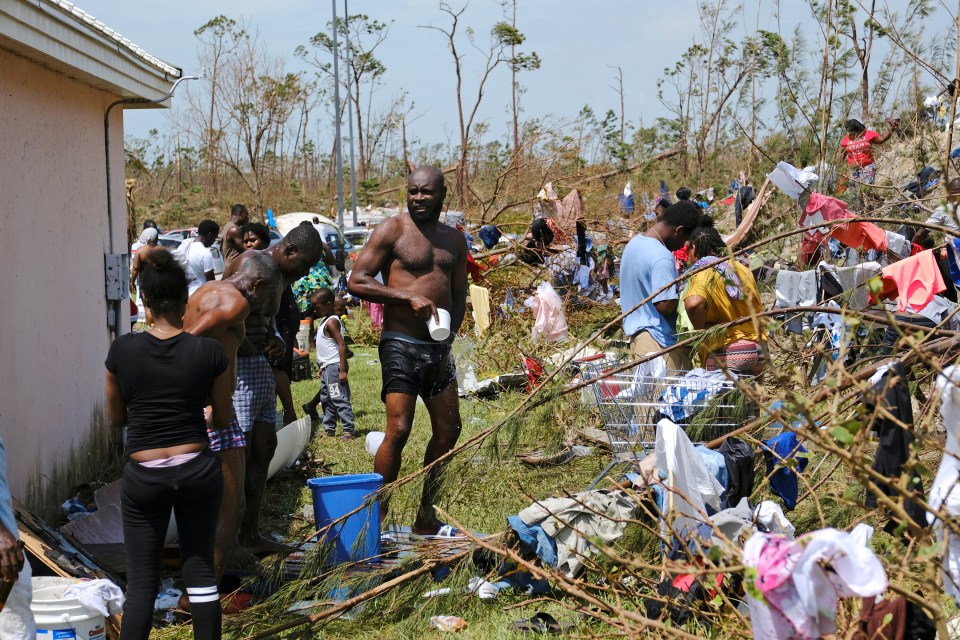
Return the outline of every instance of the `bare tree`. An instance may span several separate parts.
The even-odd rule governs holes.
[[[224,139],[217,149],[218,159],[233,171],[253,195],[255,211],[264,211],[264,190],[268,181],[264,171],[269,164],[266,152],[301,101],[306,89],[300,74],[286,71],[283,59],[268,54],[255,34],[245,34],[238,42],[239,46],[226,57],[223,72],[223,90],[216,94],[217,108],[223,118]]]
[[[218,190],[217,167],[214,151],[219,143],[220,130],[214,128],[215,120],[216,98],[220,85],[222,68],[225,58],[236,50],[240,40],[246,33],[245,28],[234,20],[223,15],[219,15],[195,30],[194,34],[202,45],[198,56],[203,68],[207,68],[209,79],[209,99],[206,122],[202,142],[206,163],[206,170],[212,193],[216,194]]]
[[[376,50],[387,38],[390,25],[371,18],[364,14],[349,16],[348,22],[338,17],[337,22],[338,34],[343,38],[350,51],[348,71],[352,76],[352,86],[357,128],[357,144],[359,159],[357,173],[359,180],[365,181],[372,151],[365,142],[371,135],[370,122],[374,93],[382,84],[386,66],[374,55]],[[333,40],[325,30],[310,38],[311,51],[304,46],[297,47],[294,54],[312,65],[333,81],[332,64],[327,57],[333,55]],[[346,49],[340,52],[342,64],[347,64]],[[328,23],[328,32],[333,24]],[[318,51],[323,53],[323,57],[318,56]],[[366,102],[362,99],[365,90]]]
[[[458,207],[464,208],[467,204],[469,191],[469,168],[468,163],[471,141],[478,111],[485,95],[486,84],[494,70],[502,63],[507,63],[519,69],[533,68],[533,58],[517,60],[507,55],[507,51],[517,45],[522,44],[524,37],[516,28],[505,22],[499,22],[491,29],[489,46],[483,50],[476,44],[474,31],[469,26],[464,29],[468,43],[484,58],[472,106],[466,106],[464,102],[464,83],[463,54],[458,48],[459,37],[457,33],[461,18],[469,4],[465,4],[456,11],[447,2],[440,2],[440,10],[448,15],[450,22],[449,27],[439,27],[425,24],[423,28],[434,30],[444,35],[453,60],[456,79],[456,97],[460,140],[459,159],[455,174],[455,187]],[[538,67],[540,58],[535,58]]]

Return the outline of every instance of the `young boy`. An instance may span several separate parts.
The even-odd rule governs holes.
[[[354,436],[354,417],[352,409],[348,379],[347,347],[343,338],[343,326],[336,312],[335,297],[333,291],[328,288],[320,288],[311,297],[311,311],[320,321],[316,336],[316,354],[318,366],[320,370],[321,386],[314,398],[303,406],[304,411],[312,417],[318,417],[316,410],[318,404],[323,406],[324,412],[322,423],[326,435],[334,437],[338,418],[343,425],[342,441],[352,440]]]

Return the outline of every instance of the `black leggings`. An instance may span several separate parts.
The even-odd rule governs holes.
[[[218,515],[223,492],[223,481],[219,456],[207,449],[186,463],[168,468],[147,468],[132,460],[126,462],[122,482],[122,510],[128,584],[120,640],[147,640],[152,627],[154,603],[159,588],[161,555],[172,509],[176,517],[183,577],[190,603],[195,638],[201,640],[221,638],[221,608],[215,575],[213,555]]]

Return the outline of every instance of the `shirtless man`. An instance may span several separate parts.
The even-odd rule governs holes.
[[[184,318],[184,330],[193,334],[216,339],[222,346],[228,362],[228,371],[236,387],[237,353],[245,338],[245,320],[252,314],[275,313],[279,302],[280,272],[275,262],[262,255],[257,255],[243,263],[233,275],[225,279],[206,283],[189,299]],[[211,450],[220,452],[224,484],[224,491],[214,555],[215,567],[218,579],[222,574],[224,564],[247,565],[256,561],[252,554],[241,552],[238,543],[238,532],[243,503],[245,455],[245,436],[236,421],[232,420],[229,428],[219,431],[208,431]]]
[[[418,395],[423,399],[431,420],[432,435],[423,461],[427,466],[455,447],[461,428],[457,381],[451,345],[464,317],[467,288],[466,244],[460,231],[438,222],[446,193],[442,172],[429,166],[415,169],[408,178],[407,199],[408,212],[388,219],[377,226],[357,259],[349,283],[350,293],[371,302],[384,304],[384,322],[379,351],[383,377],[382,398],[386,406],[386,436],[376,455],[374,469],[389,483],[397,479],[401,463],[401,454],[410,434]],[[420,505],[412,530],[418,534],[436,534],[441,527],[433,509],[445,464],[433,467],[426,476]],[[434,342],[428,333],[427,320],[437,317],[437,309],[447,309],[451,317],[451,335],[445,342]],[[387,499],[380,499],[381,519],[388,511]],[[375,279],[381,272],[384,280],[383,285]]]
[[[318,232],[311,224],[295,226],[278,244],[263,251],[245,251],[225,270],[224,276],[229,278],[254,256],[266,256],[276,264],[281,274],[281,293],[277,306],[270,310],[250,314],[245,321],[246,338],[238,350],[238,386],[233,398],[238,420],[247,435],[245,491],[246,509],[240,526],[239,541],[242,546],[256,554],[288,552],[288,548],[262,536],[259,531],[259,518],[269,464],[277,447],[276,428],[276,383],[271,363],[282,359],[287,348],[276,332],[274,321],[279,309],[292,298],[291,284],[306,275],[312,267],[320,261],[325,252],[325,246]],[[299,323],[299,311],[295,322]]]
[[[221,252],[224,260],[224,267],[233,262],[235,258],[244,252],[242,232],[240,228],[249,221],[249,216],[247,208],[242,204],[234,204],[231,210],[231,217],[225,225],[222,230]]]

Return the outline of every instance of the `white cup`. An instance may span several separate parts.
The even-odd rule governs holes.
[[[449,311],[438,307],[437,312],[439,320],[435,320],[433,316],[430,317],[427,323],[429,333],[432,339],[436,341],[442,341],[447,339],[450,335],[450,331],[451,317]]]
[[[374,431],[368,433],[365,440],[365,446],[366,450],[370,455],[375,456],[380,446],[385,438],[385,432]]]

